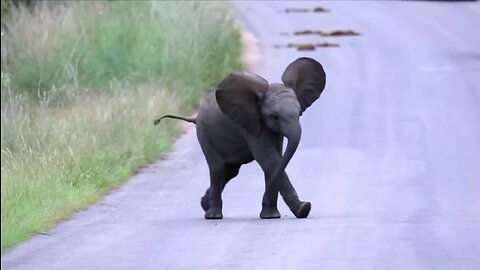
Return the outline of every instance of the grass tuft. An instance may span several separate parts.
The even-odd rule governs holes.
[[[189,113],[198,103],[199,99],[223,77],[233,70],[240,69],[240,33],[230,15],[229,6],[223,3],[187,2],[119,2],[73,1],[66,4],[48,5],[41,2],[30,10],[20,6],[11,8],[8,21],[3,24],[1,47],[1,243],[2,251],[38,232],[46,230],[59,220],[69,217],[74,211],[87,206],[124,181],[140,166],[150,162],[169,149],[180,128],[175,121],[165,121],[160,128],[151,122],[160,115],[168,113]]]

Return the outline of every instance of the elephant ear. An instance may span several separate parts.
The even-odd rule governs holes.
[[[326,83],[326,75],[321,64],[315,60],[307,57],[298,58],[298,59],[288,65],[282,76],[283,83],[294,90],[300,105],[303,113],[314,101],[318,99],[324,88]]]
[[[243,72],[235,72],[226,77],[218,86],[215,95],[218,104],[222,112],[228,116],[231,120],[255,136],[260,135],[261,125],[261,121],[260,102],[263,101],[264,94],[269,85],[265,79],[255,74]]]

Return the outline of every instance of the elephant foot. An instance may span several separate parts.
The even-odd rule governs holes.
[[[273,219],[280,218],[281,216],[280,212],[278,210],[276,205],[270,205],[262,204],[262,210],[260,214],[260,218],[263,219]]]
[[[223,219],[222,208],[217,206],[218,207],[211,207],[206,211],[205,215],[205,219]]]
[[[309,202],[300,202],[296,208],[297,209],[291,209],[294,215],[298,218],[305,218],[309,215],[311,208],[311,203]]]
[[[201,206],[206,213],[209,209],[209,198],[207,196],[203,196],[201,199]]]

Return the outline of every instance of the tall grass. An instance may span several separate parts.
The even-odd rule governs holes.
[[[1,243],[2,251],[38,232],[45,230],[57,221],[71,215],[75,210],[91,204],[113,187],[118,186],[139,166],[152,161],[169,148],[179,129],[174,122],[168,122],[160,128],[153,126],[152,120],[162,114],[191,111],[201,97],[224,76],[240,66],[239,58],[240,50],[239,32],[230,16],[227,4],[196,2],[78,2],[49,6],[45,4],[37,5],[32,12],[20,7],[12,10],[4,29],[1,44],[2,91],[1,98]]]

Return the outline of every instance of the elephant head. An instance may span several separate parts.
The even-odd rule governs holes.
[[[325,87],[326,77],[323,66],[314,59],[304,57],[296,60],[287,67],[282,76],[283,84],[277,83],[270,84],[260,76],[249,73],[232,73],[220,83],[215,93],[217,102],[222,112],[228,116],[231,120],[254,136],[260,136],[262,128],[267,128],[274,132],[282,135],[288,139],[288,144],[279,164],[270,178],[275,180],[279,173],[285,169],[297,149],[301,136],[301,129],[299,118],[302,114],[320,95]]]

